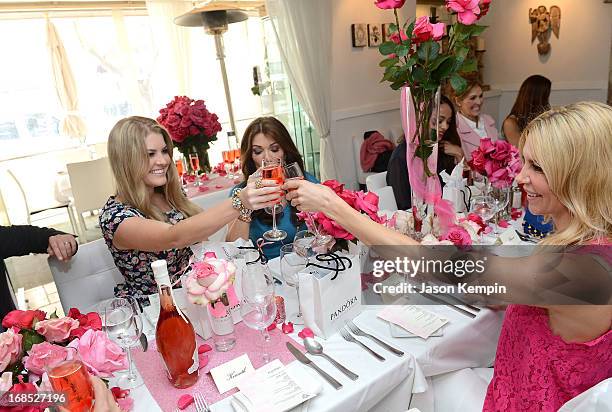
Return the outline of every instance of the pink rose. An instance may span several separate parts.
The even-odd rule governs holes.
[[[76,329],[79,325],[79,322],[69,317],[63,317],[65,318],[51,319],[39,322],[35,326],[35,331],[44,336],[47,341],[52,342],[60,342],[66,340],[70,335],[72,330]]]
[[[350,240],[354,240],[354,236],[334,221],[330,219],[322,213],[318,212],[316,215],[316,220],[321,226],[325,232],[335,238]]]
[[[490,154],[490,153],[495,151],[496,147],[491,140],[491,138],[485,137],[486,138],[481,138],[479,145],[480,148],[485,155]]]
[[[357,195],[354,191],[349,190],[345,190],[337,194],[341,198],[348,204],[353,208],[355,208]]]
[[[378,195],[372,192],[368,192],[364,194],[361,190],[360,192],[356,192],[355,209],[361,211],[365,212],[369,216],[375,216],[378,210],[378,204],[379,200]]]
[[[46,313],[40,310],[29,310],[25,311],[19,310],[13,310],[4,317],[2,321],[2,326],[7,329],[12,327],[16,327],[19,329],[32,329],[32,324],[36,321],[43,321],[46,317]]]
[[[467,230],[460,226],[455,225],[450,227],[446,234],[442,236],[441,240],[450,240],[454,245],[459,246],[468,246],[472,244],[472,240],[470,235]]]
[[[24,356],[24,366],[31,372],[37,375],[42,376],[45,371],[44,366],[53,367],[66,359],[69,351],[64,347],[52,344],[48,342],[44,342],[39,344],[34,344],[28,352],[28,356]]]
[[[11,327],[8,330],[0,334],[0,372],[4,371],[9,366],[15,363],[20,358],[22,351],[22,334],[16,333]]]
[[[344,184],[342,184],[335,180],[328,180],[322,183],[322,184],[331,188],[336,194],[343,192],[344,188]]]
[[[79,323],[79,327],[73,330],[70,335],[72,337],[80,337],[84,334],[86,330],[91,329],[98,330],[102,330],[102,324],[101,319],[98,313],[94,312],[90,312],[86,314],[81,314],[79,310],[75,308],[71,308],[68,315],[69,317],[78,321]]]
[[[491,0],[482,0],[480,3],[479,7],[480,9],[479,19],[483,17],[488,13],[490,6]]]
[[[97,376],[104,378],[108,378],[112,377],[115,371],[124,370],[128,368],[127,358],[121,347],[109,339],[104,331],[98,331],[91,329],[85,332],[82,337],[74,339],[68,346],[77,349],[81,358],[90,372]]]
[[[494,143],[495,150],[490,154],[492,159],[500,161],[506,161],[510,158],[512,149],[515,147],[505,141],[499,140]]]
[[[471,169],[481,174],[485,173],[485,161],[486,161],[484,153],[478,148],[471,153],[471,160],[468,161],[468,165],[469,165]]]
[[[389,9],[400,8],[404,5],[405,1],[406,0],[376,0],[375,3],[376,6],[381,9]]]
[[[401,44],[404,41],[408,40],[408,37],[404,30],[399,29],[401,30],[395,32],[390,35],[389,40],[390,40],[397,44]]]
[[[479,0],[447,0],[447,8],[453,11],[458,13],[458,18],[459,22],[466,25],[470,25],[474,23],[477,19],[480,12],[479,4]]]
[[[232,286],[234,282],[236,273],[236,266],[231,262],[213,257],[206,257],[202,262],[198,262],[193,265],[193,269],[187,278],[185,283],[187,290],[187,296],[190,302],[200,305],[206,305],[210,303],[214,303],[226,293],[231,307],[239,302]],[[213,304],[214,313],[218,313],[222,316],[225,312],[225,308],[217,307]]]
[[[432,25],[429,21],[429,17],[425,16],[421,16],[415,21],[415,25],[413,31],[413,39],[415,43],[421,43],[430,40],[439,40],[444,34],[444,23],[437,23]]]

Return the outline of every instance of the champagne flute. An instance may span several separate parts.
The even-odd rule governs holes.
[[[241,288],[243,296],[243,300],[240,307],[243,322],[250,328],[261,331],[262,337],[262,342],[261,346],[262,358],[265,363],[269,362],[270,358],[267,349],[267,343],[271,339],[269,334],[267,328],[274,320],[277,312],[274,290],[274,280],[267,266],[259,262],[255,262],[247,265],[242,274],[241,281]]]
[[[493,217],[496,212],[496,202],[494,198],[490,196],[476,196],[472,198],[470,207],[470,211],[480,216],[486,226],[489,220]],[[480,236],[480,243],[484,245],[484,229]]]
[[[496,205],[495,221],[494,234],[497,235],[501,234],[501,231],[498,225],[499,221],[499,216],[506,207],[508,205],[510,196],[509,193],[509,188],[499,188],[493,187],[490,192],[489,195],[495,199]]]
[[[184,187],[184,177],[185,169],[184,160],[181,156],[179,158],[175,160],[175,164],[180,181],[182,186]]]
[[[295,252],[293,244],[282,245],[280,252],[280,266],[281,274],[286,284],[291,287],[295,287],[297,295],[297,299],[298,309],[297,313],[289,316],[291,323],[298,325],[303,325],[299,288],[299,275],[300,271],[306,268],[307,260]]]
[[[143,327],[141,315],[136,300],[130,296],[125,298],[115,298],[103,303],[103,312],[104,316],[102,317],[103,329],[109,338],[125,350],[128,358],[128,374],[119,378],[118,383],[120,387],[129,389],[138,387],[144,383],[141,377],[133,367],[131,353],[131,347],[137,345],[140,341],[140,337]]]
[[[54,392],[65,394],[66,400],[63,406],[58,407],[60,411],[83,412],[92,410],[94,402],[94,393],[89,374],[86,367],[83,363],[76,348],[66,347],[67,355],[65,359],[60,361],[45,365],[45,369]]]
[[[262,162],[262,179],[267,180],[274,180],[279,186],[283,184],[284,180],[284,173],[281,159],[262,160]],[[272,229],[265,232],[263,234],[264,239],[271,241],[281,241],[287,237],[287,232],[277,228],[276,215],[276,209],[279,208],[280,198],[280,191],[279,194],[279,201],[272,207]]]
[[[195,176],[194,186],[198,188],[201,184],[199,178],[198,171],[200,166],[199,165],[199,158],[197,153],[190,153],[189,156],[189,160],[193,171]]]

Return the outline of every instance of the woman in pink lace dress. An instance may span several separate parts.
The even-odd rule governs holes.
[[[555,224],[555,232],[541,243],[562,246],[567,253],[552,252],[548,255],[559,259],[551,270],[549,265],[537,266],[542,263],[541,254],[518,258],[497,257],[488,261],[489,273],[477,281],[490,283],[497,281],[516,292],[509,296],[516,302],[530,302],[539,306],[510,305],[507,310],[497,349],[493,379],[489,386],[484,405],[484,411],[555,411],[569,400],[612,375],[612,276],[610,270],[612,263],[612,108],[604,104],[584,102],[548,111],[532,121],[522,134],[521,147],[525,163],[518,178],[528,193],[529,207],[534,213],[549,216]],[[296,189],[288,193],[287,199],[300,210],[323,212],[367,245],[405,248],[403,254],[418,259],[423,250],[404,247],[419,245],[416,241],[379,225],[355,211],[328,187],[301,181],[286,183],[282,189]],[[542,290],[566,293],[565,298],[586,302],[581,305],[552,306],[560,302],[537,293]],[[551,273],[561,274],[546,288],[541,286]]]

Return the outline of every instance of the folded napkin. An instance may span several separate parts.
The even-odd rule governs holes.
[[[464,159],[462,159],[453,169],[450,175],[444,170],[440,172],[440,176],[444,184],[442,197],[452,203],[456,213],[465,211],[465,206],[463,193],[466,191],[465,186],[466,182],[463,177]]]

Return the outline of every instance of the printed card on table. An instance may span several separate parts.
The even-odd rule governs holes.
[[[236,387],[242,378],[244,378],[248,373],[253,371],[254,368],[247,354],[244,354],[230,361],[211,369],[210,372],[220,394],[222,394]]]
[[[380,312],[377,316],[382,319],[386,320],[401,327],[414,334],[424,339],[426,339],[448,322],[448,319],[442,317],[432,312],[425,310],[418,306],[412,305],[406,305],[404,306],[390,306]]]

